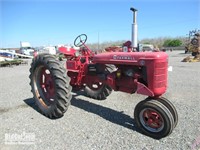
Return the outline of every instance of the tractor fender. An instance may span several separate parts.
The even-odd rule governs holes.
[[[76,50],[77,49],[65,47],[60,47],[59,50],[59,52],[68,56],[75,56]]]

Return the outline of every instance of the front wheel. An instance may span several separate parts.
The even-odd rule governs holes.
[[[178,122],[178,114],[176,109],[174,105],[167,99],[163,97],[161,97],[157,99],[158,101],[167,107],[173,116],[174,120],[174,128],[175,128]]]
[[[134,113],[134,117],[136,125],[144,134],[153,138],[158,139],[162,138],[170,134],[172,131],[174,127],[174,120],[173,116],[168,108],[157,100],[145,100],[143,101],[142,101],[136,105]]]
[[[30,83],[32,91],[36,104],[42,113],[46,116],[50,118],[59,118],[63,116],[63,115],[66,111],[70,103],[71,97],[72,97],[71,92],[70,79],[67,75],[66,69],[51,55],[47,54],[42,54],[35,57],[32,62],[30,70],[30,75],[29,77],[31,82]]]

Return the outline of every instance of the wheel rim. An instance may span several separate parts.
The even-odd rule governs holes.
[[[44,66],[39,66],[41,67],[37,67],[34,74],[34,87],[36,96],[41,104],[46,108],[51,105],[55,98],[55,85],[51,74],[49,70]]]
[[[103,83],[101,82],[93,82],[95,83],[91,83],[91,84],[87,86],[91,89],[94,90],[98,90],[102,88],[103,87]]]
[[[139,115],[139,118],[142,125],[145,129],[151,132],[160,132],[164,127],[164,121],[161,115],[156,110],[148,108],[146,108],[142,110]]]

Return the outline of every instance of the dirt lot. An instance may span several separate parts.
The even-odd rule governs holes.
[[[73,98],[70,106],[64,117],[54,120],[49,119],[39,113],[35,107],[33,97],[30,91],[29,80],[29,69],[30,65],[26,65],[10,67],[0,68],[0,149],[5,150],[12,149],[16,150],[41,149],[65,149],[69,150],[88,149],[107,149],[105,150],[128,149],[155,150],[166,149],[170,150],[174,149],[188,150],[186,149],[199,150],[200,148],[200,63],[184,63],[180,61],[187,56],[181,51],[176,52],[168,52],[169,56],[169,65],[173,67],[173,71],[169,73],[169,88],[164,96],[174,103],[179,115],[179,121],[177,126],[171,135],[160,140],[156,140],[143,135],[135,130],[134,124],[133,111],[136,104],[145,98],[144,96],[135,94],[132,95],[119,92],[114,92],[104,101],[99,101],[88,98],[82,92],[78,93],[73,93]],[[16,139],[15,143],[9,142],[9,139]],[[21,137],[21,143],[15,144],[19,142]]]

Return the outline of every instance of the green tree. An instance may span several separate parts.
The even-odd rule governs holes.
[[[163,46],[168,47],[174,47],[181,46],[182,45],[182,41],[178,39],[172,39],[174,40],[168,39],[167,41],[166,39],[163,45]]]
[[[163,45],[164,47],[168,47],[170,42],[173,40],[170,39],[166,39],[168,40],[165,40]]]
[[[150,42],[144,42],[144,44],[150,44]]]
[[[181,46],[182,45],[182,41],[178,39],[174,39],[176,40],[172,40],[169,44],[169,46],[174,47]]]

